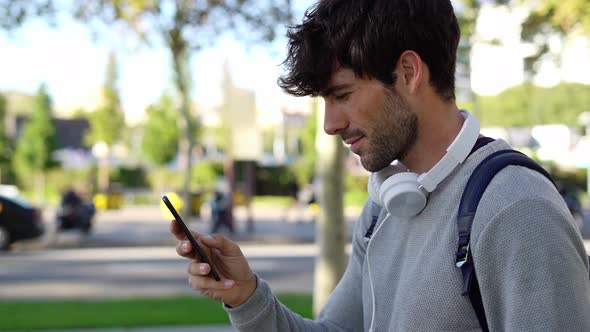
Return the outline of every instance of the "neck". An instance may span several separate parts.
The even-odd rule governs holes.
[[[458,107],[453,103],[447,103],[432,107],[425,107],[423,111],[417,111],[419,119],[418,136],[414,145],[410,150],[405,158],[400,161],[413,172],[421,174],[430,170],[445,154],[447,149],[456,137],[461,129],[464,122],[464,118],[459,111]]]

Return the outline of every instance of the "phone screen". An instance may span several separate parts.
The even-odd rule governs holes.
[[[162,195],[162,200],[168,208],[180,226],[190,242],[194,251],[196,252],[201,262],[206,263],[210,265],[211,270],[210,274],[213,276],[216,281],[220,281],[220,278],[213,266],[201,248],[176,210],[169,200],[166,195]]]

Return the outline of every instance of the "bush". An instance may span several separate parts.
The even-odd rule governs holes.
[[[566,168],[560,167],[554,163],[546,163],[542,165],[545,167],[545,168],[551,175],[556,183],[559,183],[569,188],[574,189],[577,191],[583,191],[587,190],[587,169],[571,168]]]
[[[148,182],[145,169],[142,167],[118,167],[110,170],[110,182],[119,184],[125,188],[144,188],[148,186]]]
[[[202,161],[193,165],[191,172],[191,188],[198,191],[209,190],[213,189],[218,178],[224,175],[223,163],[214,161]]]
[[[212,190],[218,178],[223,175],[223,163],[212,161],[202,161],[192,166],[191,173],[190,187],[191,191],[203,191]],[[147,173],[147,180],[151,189],[156,192],[173,191],[179,192],[182,189],[184,176],[180,171],[163,168],[154,168]]]
[[[344,201],[345,207],[362,207],[368,197],[367,187],[368,183],[368,176],[346,175],[345,180],[345,190]]]
[[[53,196],[57,193],[58,197],[65,189],[71,187],[77,188],[89,194],[93,193],[95,189],[95,180],[96,182],[95,170],[91,167],[83,169],[64,169],[58,168],[48,171],[46,175],[46,192],[49,196]]]
[[[288,196],[290,193],[290,187],[291,181],[296,181],[288,167],[284,166],[272,167],[268,167],[257,165],[255,172],[255,194],[261,196],[269,195],[284,196]]]

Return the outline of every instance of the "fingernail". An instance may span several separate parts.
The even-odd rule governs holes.
[[[200,264],[199,269],[201,273],[205,273],[207,269],[205,265],[201,265]]]
[[[213,237],[209,235],[205,235],[204,237],[203,235],[203,239],[207,241],[213,241],[214,239]]]
[[[185,242],[182,243],[181,247],[184,252],[190,251],[189,250],[189,243],[185,241]]]
[[[234,285],[234,281],[232,280],[224,280],[223,284],[226,289],[230,288]]]

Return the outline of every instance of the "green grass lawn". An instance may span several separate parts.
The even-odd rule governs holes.
[[[42,300],[30,301],[0,301],[0,331],[11,330],[27,330],[87,328],[138,327],[181,325],[204,325],[229,324],[229,319],[221,304],[206,298],[205,297],[178,297],[134,299],[100,300],[80,300],[46,301]],[[294,294],[278,295],[281,302],[295,312],[305,317],[312,318],[312,295]]]

